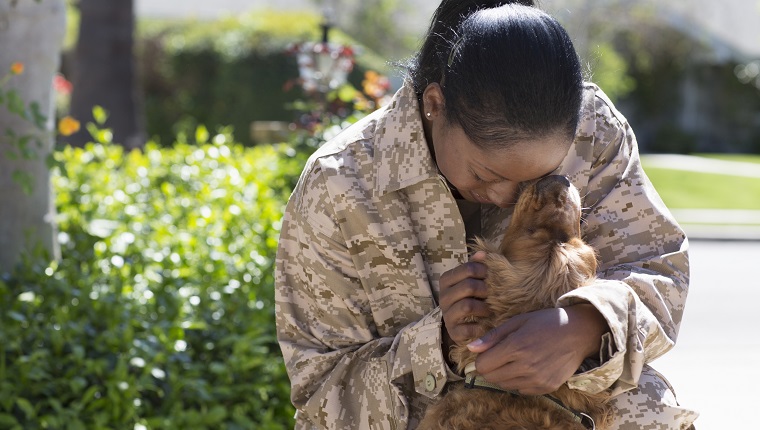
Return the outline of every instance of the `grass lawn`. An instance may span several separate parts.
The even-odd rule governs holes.
[[[743,209],[760,210],[760,178],[745,177],[658,168],[647,168],[646,156],[642,156],[642,163],[647,174],[667,206],[673,209]],[[760,164],[760,156],[754,155],[743,155],[709,154],[709,157],[725,160],[749,162]]]

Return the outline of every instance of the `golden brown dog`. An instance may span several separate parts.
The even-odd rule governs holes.
[[[563,176],[553,175],[532,183],[522,192],[516,204],[512,219],[499,249],[495,250],[479,239],[473,249],[486,251],[488,297],[486,301],[494,316],[476,320],[481,331],[478,337],[515,315],[555,306],[559,297],[571,290],[588,284],[594,279],[597,263],[594,250],[581,240],[581,200],[575,187]],[[529,396],[503,391],[478,378],[468,366],[475,361],[476,355],[463,346],[454,346],[450,355],[459,372],[469,374],[464,383],[454,384],[439,402],[430,407],[419,428],[423,430],[441,429],[462,430],[505,429],[524,430],[581,430],[591,428],[602,429],[609,427],[610,410],[606,393],[594,395],[570,389],[566,384],[556,391],[544,396]]]

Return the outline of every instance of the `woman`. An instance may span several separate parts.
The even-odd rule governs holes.
[[[476,253],[468,262],[466,240],[478,235],[498,244],[506,227],[520,184],[551,173],[566,175],[585,196],[584,238],[599,251],[600,271],[597,283],[563,296],[555,308],[514,317],[468,348],[480,353],[476,370],[489,381],[524,394],[546,394],[565,382],[575,389],[595,391],[611,388],[617,413],[617,428],[687,429],[697,414],[678,405],[666,380],[645,364],[674,346],[688,287],[687,240],[641,170],[634,133],[597,86],[583,83],[577,55],[563,27],[528,1],[444,0],[437,10],[421,50],[409,66],[409,77],[389,105],[350,127],[318,150],[310,159],[285,211],[277,260],[276,285],[278,337],[292,384],[292,400],[297,409],[297,428],[415,428],[425,410],[449,382],[462,381],[446,362],[448,347],[471,336],[466,317],[485,313],[485,267]]]

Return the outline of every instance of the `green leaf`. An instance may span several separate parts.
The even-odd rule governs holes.
[[[18,138],[16,142],[16,145],[19,149],[21,153],[22,158],[26,160],[33,160],[37,159],[37,153],[29,144],[33,137],[30,135],[26,135]]]
[[[46,167],[50,170],[57,167],[60,168],[64,167],[63,163],[60,162],[56,160],[54,153],[50,153],[49,152],[45,158],[45,161]]]
[[[210,410],[206,413],[205,417],[205,425],[214,425],[219,424],[227,417],[227,413],[225,408],[221,405],[216,405]]]
[[[33,405],[27,399],[23,398],[16,398],[16,405],[23,411],[27,418],[32,419],[36,417],[36,411]]]
[[[16,419],[16,418],[9,414],[4,413],[0,413],[0,428],[12,428],[19,425],[19,423]]]
[[[35,125],[35,126],[41,130],[45,130],[45,125],[47,121],[47,117],[41,112],[40,106],[38,102],[34,101],[29,105],[32,116],[31,120]]]
[[[92,111],[93,117],[96,123],[100,126],[104,125],[108,118],[108,114],[106,110],[101,106],[98,105],[94,106]]]
[[[350,84],[345,84],[338,88],[337,91],[336,97],[341,101],[345,103],[350,103],[356,98],[359,93],[359,91]]]
[[[81,401],[82,404],[85,405],[89,404],[99,391],[100,388],[97,386],[90,386],[92,387],[88,388],[82,396]]]
[[[109,129],[100,129],[98,131],[94,137],[96,141],[96,142],[105,144],[108,143],[112,143],[113,139],[113,135],[111,130]]]
[[[203,126],[202,124],[196,127],[195,136],[196,142],[199,144],[203,144],[207,143],[210,135],[207,129],[204,124]]]
[[[206,322],[202,321],[186,321],[182,323],[182,328],[183,328],[187,330],[203,330],[207,329],[207,325]]]
[[[26,106],[24,101],[18,94],[15,90],[10,90],[7,94],[7,102],[6,104],[8,111],[17,115],[27,120]]]
[[[27,195],[31,195],[33,193],[35,181],[34,177],[29,173],[24,171],[18,170],[14,170],[12,173],[12,179],[21,187],[23,192]]]
[[[61,427],[61,419],[54,415],[45,415],[40,418],[40,424],[42,424],[42,428],[48,428],[55,429]]]

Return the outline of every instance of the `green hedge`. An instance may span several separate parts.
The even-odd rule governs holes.
[[[148,21],[138,31],[138,57],[144,103],[147,132],[164,143],[171,143],[174,135],[194,129],[197,124],[228,124],[233,126],[236,139],[246,145],[251,145],[250,124],[254,121],[293,121],[296,115],[285,106],[305,97],[297,85],[286,92],[289,82],[299,78],[295,56],[287,53],[288,45],[295,42],[314,41],[320,38],[320,17],[311,13],[259,11],[248,14],[211,21],[186,20],[176,21]],[[365,70],[372,69],[385,73],[388,66],[374,54],[364,49],[360,49],[356,67],[349,77],[354,86],[359,87]],[[337,29],[330,33],[330,41],[357,46],[355,42]]]
[[[63,259],[49,266],[44,258],[28,259],[19,270],[0,279],[0,429],[279,429],[293,426],[288,382],[275,336],[272,271],[281,211],[306,158],[285,145],[244,148],[222,133],[201,146],[178,143],[168,149],[149,144],[144,152],[123,153],[120,146],[90,145],[84,149],[67,149],[57,154],[60,168],[54,178]],[[203,142],[207,135],[202,128],[196,136]]]

